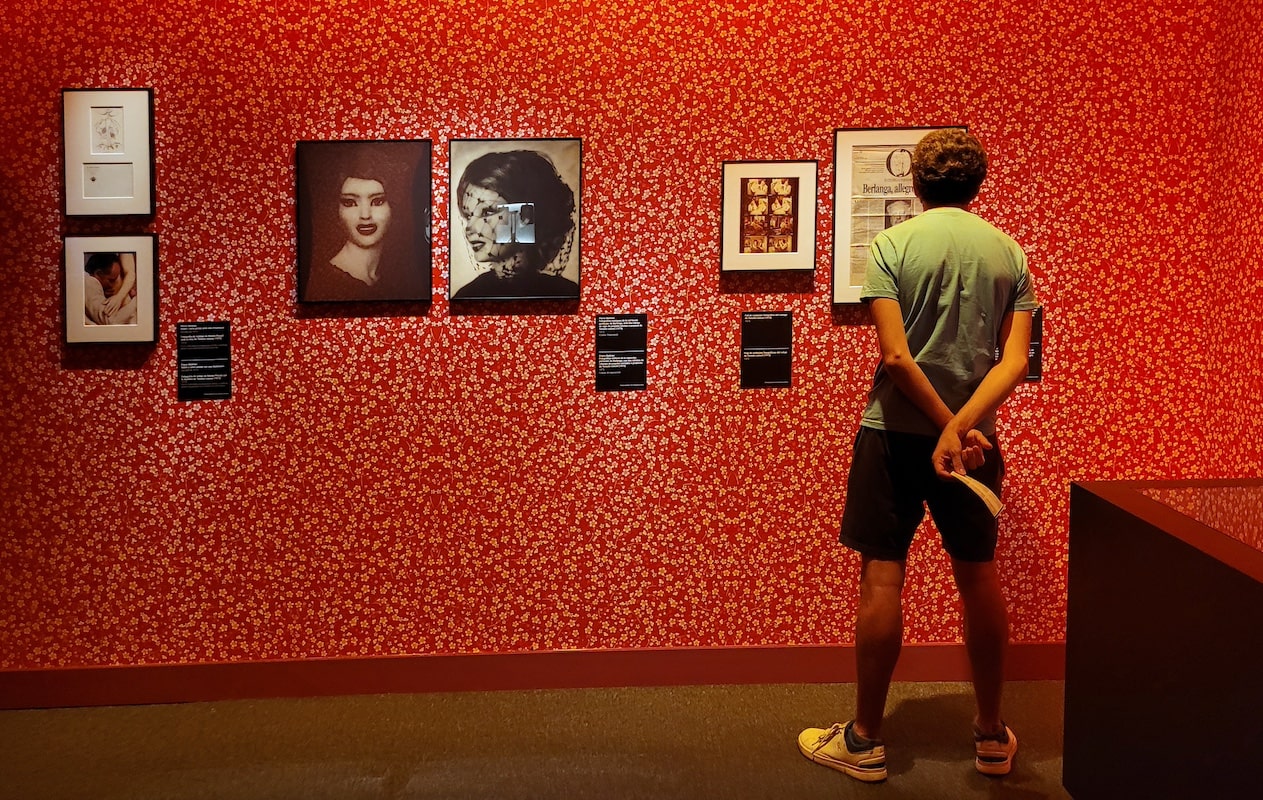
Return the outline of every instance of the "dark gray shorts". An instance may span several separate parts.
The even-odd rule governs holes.
[[[940,480],[935,473],[931,459],[938,438],[861,427],[855,442],[839,541],[864,555],[883,560],[905,561],[916,531],[928,506],[947,553],[957,560],[973,562],[993,561],[997,537],[997,522],[980,499],[960,482]],[[998,443],[992,438],[993,449],[986,452],[986,463],[969,474],[1000,494],[1004,467]]]

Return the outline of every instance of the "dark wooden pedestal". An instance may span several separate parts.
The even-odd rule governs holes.
[[[1179,487],[1196,490],[1201,484],[1078,483],[1071,488],[1069,579],[1066,658],[1063,784],[1075,800],[1106,798],[1263,798],[1263,551],[1145,495],[1145,487]]]

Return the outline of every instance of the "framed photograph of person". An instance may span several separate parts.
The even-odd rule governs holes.
[[[432,288],[431,211],[432,146],[430,140],[348,141],[300,141],[296,143],[297,253],[297,299],[303,303],[390,301],[430,301]]]
[[[722,197],[721,271],[763,271],[814,270],[816,254],[817,162],[813,161],[728,161],[723,164]]]
[[[912,189],[912,153],[917,143],[927,132],[953,126],[930,127],[835,130],[834,163],[832,303],[837,304],[859,303],[867,268],[870,245],[879,232],[915,216],[925,210]]]
[[[158,334],[157,237],[154,233],[126,236],[67,236],[63,238],[63,265],[64,331],[66,344],[105,343],[156,343]]]
[[[581,139],[561,139],[453,140],[448,147],[451,176],[450,228],[451,234],[449,296],[452,301],[545,299],[572,300],[580,296]]]
[[[147,215],[154,213],[154,179],[153,88],[122,88],[118,89],[62,89],[63,143],[63,179],[66,216]]]

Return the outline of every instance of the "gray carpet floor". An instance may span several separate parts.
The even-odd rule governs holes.
[[[188,799],[267,798],[354,800],[361,798],[655,798],[1068,798],[1061,786],[1063,684],[1057,682],[1010,683],[1006,691],[1006,719],[1019,736],[1020,748],[1013,774],[1000,780],[975,773],[970,728],[974,708],[968,683],[902,683],[892,687],[885,730],[890,778],[884,784],[866,785],[806,760],[796,749],[796,736],[803,727],[825,727],[850,715],[853,687],[845,685],[714,686],[336,697],[0,712],[0,798]]]

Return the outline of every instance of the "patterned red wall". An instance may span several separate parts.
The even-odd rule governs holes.
[[[1235,453],[1246,450],[1238,468],[1253,476],[1263,474],[1263,347],[1263,310],[1263,210],[1259,210],[1263,189],[1263,50],[1259,45],[1263,21],[1263,4],[1251,3],[1239,8],[1229,5],[1218,35],[1218,82],[1215,88],[1216,159],[1207,186],[1212,199],[1204,250],[1196,254],[1212,298],[1206,314],[1206,347],[1212,364],[1207,391],[1209,407],[1201,424],[1210,430],[1208,458],[1216,462],[1220,451]]]
[[[1214,2],[815,2],[793,4],[590,0],[357,2],[152,0],[113,4],[65,1],[2,8],[4,245],[10,270],[3,321],[0,564],[0,667],[518,650],[851,642],[856,559],[834,543],[851,443],[875,358],[875,341],[861,311],[829,308],[833,128],[967,123],[991,148],[994,174],[977,209],[1027,247],[1046,309],[1045,381],[1020,388],[1001,419],[1011,466],[1000,554],[1018,642],[1063,638],[1069,480],[1259,474],[1260,434],[1260,99],[1259,14]],[[434,303],[362,316],[295,306],[294,142],[328,138],[430,138],[436,143]],[[584,140],[583,298],[575,314],[457,314],[447,303],[447,143],[451,138],[577,136]],[[154,86],[159,210],[152,220],[67,221],[61,214],[60,88]],[[810,285],[769,278],[719,281],[719,165],[726,159],[818,159],[821,171],[818,269]],[[59,234],[148,230],[160,235],[161,337],[156,347],[68,349],[60,343]],[[234,398],[226,402],[176,402],[174,323],[223,319],[233,322]],[[594,315],[618,311],[650,314],[650,389],[632,394],[593,391]],[[739,391],[737,351],[741,310],[794,311],[794,388]],[[944,556],[925,538],[910,562],[908,640],[959,641],[959,622]]]

